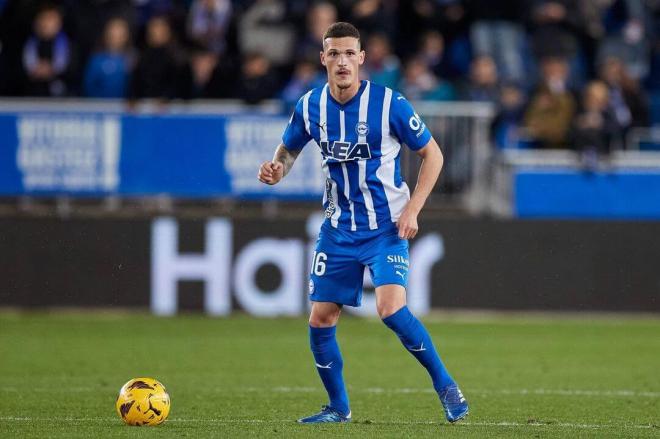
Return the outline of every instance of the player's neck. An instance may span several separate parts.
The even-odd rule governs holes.
[[[329,84],[330,93],[334,100],[342,104],[346,103],[355,96],[358,92],[360,87],[361,81],[357,81],[347,88],[340,88],[335,84]]]

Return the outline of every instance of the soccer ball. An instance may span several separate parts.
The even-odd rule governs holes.
[[[120,390],[116,403],[116,408],[119,415],[125,423],[129,425],[140,426],[144,425],[153,426],[162,423],[168,416],[170,409],[170,398],[164,386],[158,381],[152,378],[134,378],[126,383]]]

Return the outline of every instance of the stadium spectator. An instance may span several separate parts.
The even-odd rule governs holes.
[[[86,96],[100,98],[122,98],[126,96],[131,72],[135,62],[135,54],[131,44],[128,22],[120,17],[109,21],[105,27],[102,50],[92,56],[87,65],[84,77],[84,91]]]
[[[241,67],[241,74],[237,82],[237,97],[249,104],[256,104],[265,99],[273,98],[276,94],[279,88],[279,84],[277,74],[274,70],[268,58],[259,53],[251,53],[246,56]]]
[[[232,89],[236,80],[235,69],[232,60],[224,55],[219,55],[203,46],[198,46],[193,49],[187,64],[184,69],[182,82],[181,97],[185,99],[215,99],[232,97]]]
[[[47,5],[37,13],[34,23],[34,33],[26,42],[23,52],[23,64],[26,75],[26,90],[28,95],[35,96],[63,96],[67,94],[68,89],[65,78],[72,64],[72,52],[71,41],[62,28],[62,16],[60,10],[55,5]]]
[[[3,60],[3,71],[0,71],[0,91],[12,96],[27,96],[26,88],[27,84],[23,61],[23,54],[26,41],[33,36],[35,19],[38,13],[45,5],[43,0],[8,0],[0,16],[0,40],[2,44],[0,56]]]
[[[338,17],[338,12],[336,7],[331,2],[323,1],[312,5],[307,14],[305,24],[306,22],[305,32],[300,41],[297,48],[297,52],[300,57],[307,59],[319,59],[319,54],[322,50],[322,40],[325,30],[333,23],[337,21]]]
[[[395,40],[397,33],[396,7],[398,3],[394,0],[343,0],[339,3],[345,5],[347,20],[360,29],[361,33],[369,35],[375,32],[385,33]]]
[[[648,76],[645,81],[647,87],[653,94],[652,104],[656,110],[653,119],[653,123],[660,124],[660,1],[655,1],[653,9],[654,14],[652,20],[653,24],[649,34],[653,37],[651,41],[651,46],[650,67]]]
[[[3,39],[4,35],[0,32],[0,95],[4,95],[6,88],[5,84],[9,82],[9,74],[6,72],[9,70],[6,65],[7,61],[6,56],[4,52],[4,46]],[[2,19],[1,21],[2,14],[2,10],[4,7],[4,3],[0,3],[0,26],[2,26]]]
[[[417,34],[421,31],[434,30],[441,30],[448,43],[450,43],[456,38],[465,33],[468,27],[467,15],[465,9],[464,0],[413,0],[410,2],[400,2],[399,7],[403,9],[403,13],[407,18],[399,25],[402,26],[401,33],[408,32],[408,34]]]
[[[418,55],[423,60],[436,76],[446,78],[452,77],[452,69],[446,56],[445,55],[445,40],[441,33],[435,30],[431,30],[423,33],[420,39]]]
[[[455,92],[453,86],[448,82],[436,77],[423,60],[418,57],[413,57],[406,62],[403,77],[399,89],[404,96],[411,100],[423,100],[446,101],[453,100],[455,96]]]
[[[364,64],[361,68],[361,73],[367,78],[381,85],[392,88],[396,88],[400,75],[400,62],[397,56],[392,53],[389,40],[385,34],[379,33],[375,33],[368,37],[365,47],[368,54]]]
[[[580,110],[573,121],[569,137],[571,145],[582,154],[583,163],[586,168],[593,169],[597,161],[597,156],[609,153],[613,144],[619,133],[619,127],[608,105],[608,88],[602,81],[594,81],[587,84],[584,90]]]
[[[462,94],[463,99],[478,102],[487,102],[495,104],[499,101],[499,79],[497,69],[494,61],[491,57],[484,55],[476,58],[472,61],[469,81]]]
[[[146,26],[152,18],[160,16],[166,16],[171,17],[175,12],[177,0],[132,0],[137,14],[138,23],[140,27]]]
[[[195,42],[205,47],[209,50],[217,54],[222,54],[226,48],[226,35],[230,22],[232,14],[232,5],[230,0],[194,0],[191,6],[188,18],[188,37]]]
[[[463,78],[469,70],[471,51],[468,34],[469,30],[469,22],[463,0],[414,0],[406,7],[407,2],[401,2],[400,7],[405,18],[401,17],[400,30],[400,35],[418,35],[423,32],[434,31],[442,32],[444,51],[443,73],[435,72],[439,76],[451,80]],[[419,50],[417,38],[399,38],[399,51],[404,54],[415,53]]]
[[[137,16],[133,0],[64,0],[64,7],[65,26],[70,36],[76,43],[76,47],[79,57],[83,62],[80,67],[84,68],[90,57],[99,49],[98,44],[103,40],[106,24],[114,18],[123,18],[129,25],[130,35],[137,35],[138,30],[137,23]]]
[[[292,76],[284,88],[280,96],[287,110],[292,110],[299,99],[309,90],[316,87],[321,86],[326,82],[326,75],[318,69],[319,62],[317,58],[312,59],[303,59],[297,63]]]
[[[612,111],[619,126],[626,130],[633,126],[644,126],[648,124],[648,106],[646,97],[636,81],[628,75],[626,67],[620,58],[614,57],[609,57],[604,60],[599,69],[599,76],[606,84],[609,90],[609,107]]]
[[[470,39],[475,57],[488,56],[494,60],[503,80],[521,81],[524,77],[524,64],[522,56],[524,33],[523,23],[526,16],[525,10],[527,2],[523,0],[470,0],[467,2],[469,9],[469,13],[473,21],[470,30]]]
[[[524,116],[524,126],[526,134],[540,148],[567,148],[567,135],[570,124],[575,112],[576,104],[574,96],[568,88],[569,67],[566,60],[558,57],[546,57],[541,62],[542,82],[532,96]]]
[[[130,95],[131,99],[148,98],[156,98],[164,101],[175,98],[178,86],[179,62],[176,55],[176,50],[169,22],[165,16],[155,16],[148,21],[146,32],[146,46],[139,55],[139,59],[131,80]]]
[[[522,117],[525,101],[524,93],[515,81],[501,81],[494,61],[490,56],[479,56],[472,61],[469,80],[461,91],[461,99],[476,102],[486,102],[494,105],[497,112],[492,124],[492,136],[496,146],[500,148],[513,148],[518,146],[519,126]]]
[[[524,92],[516,83],[510,82],[506,82],[501,86],[498,112],[492,124],[492,133],[495,144],[498,148],[516,148],[519,146],[520,130],[520,124],[523,117],[526,102]]]
[[[287,21],[287,3],[283,0],[255,0],[244,12],[238,20],[238,41],[240,50],[242,54],[260,53],[262,57],[266,57],[271,65],[281,67],[291,63],[293,59],[296,32],[294,26]]]
[[[318,60],[323,30],[339,19],[354,20],[364,32],[363,46],[369,51],[363,70],[373,81],[393,86],[398,76],[420,98],[449,99],[457,88],[462,99],[494,102],[505,108],[503,88],[491,83],[506,83],[511,96],[524,97],[523,87],[533,86],[544,73],[533,53],[543,59],[550,57],[566,59],[570,74],[560,87],[552,87],[544,80],[546,92],[533,94],[532,102],[552,88],[579,89],[586,78],[598,77],[608,85],[611,111],[624,130],[649,123],[649,112],[660,121],[660,106],[655,98],[660,94],[660,59],[659,0],[449,0],[299,0],[254,0],[243,2],[223,0],[52,0],[61,7],[56,24],[58,36],[50,42],[35,43],[39,36],[30,34],[30,24],[34,24],[44,0],[0,0],[0,93],[8,95],[119,96],[126,57],[106,47],[106,36],[103,50],[91,54],[105,24],[112,18],[122,18],[137,41],[147,41],[128,91],[131,97],[221,98],[255,94],[253,88],[239,89],[240,59],[251,58],[250,53],[261,53],[269,59],[267,84],[286,78],[286,88],[263,94],[294,102],[296,93],[325,79],[312,73],[306,59]],[[149,43],[151,18],[160,18],[167,13],[169,43],[156,49]],[[66,61],[64,71],[37,80],[38,48],[53,65]],[[402,66],[397,66],[397,59],[415,59],[406,70],[423,71],[418,79],[404,74]],[[191,45],[185,54],[174,44],[177,40]],[[529,36],[519,30],[524,16]],[[416,63],[422,60],[427,67],[419,70]],[[646,92],[651,92],[654,99],[646,99]],[[185,32],[178,39],[177,30]]]
[[[533,0],[531,9],[532,31],[531,35],[534,52],[538,59],[549,57],[560,57],[571,61],[578,52],[578,33],[582,24],[582,16],[577,0]]]
[[[647,18],[648,10],[643,0],[614,0],[604,14],[605,37],[600,40],[598,58],[602,59],[609,56],[618,56],[623,61],[630,76],[636,79],[640,79],[648,74],[650,66],[649,54],[650,50],[647,25]]]
[[[569,64],[569,81],[573,87],[579,88],[583,85],[589,70],[587,57],[581,43],[585,26],[583,11],[580,5],[583,0],[533,0],[531,8],[531,43],[533,52],[537,60],[549,57],[558,57],[566,59]]]

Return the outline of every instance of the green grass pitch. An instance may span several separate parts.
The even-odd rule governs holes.
[[[436,395],[432,393],[428,376],[380,320],[343,317],[338,334],[345,361],[345,374],[354,416],[352,424],[312,426],[295,424],[295,418],[315,412],[326,401],[308,348],[306,319],[256,319],[245,316],[215,319],[192,315],[173,318],[158,318],[142,314],[98,312],[64,313],[0,312],[0,438],[27,437],[188,437],[192,438],[213,437],[537,437],[660,437],[660,319],[619,317],[606,318],[486,317],[478,319],[456,316],[424,319],[444,360],[471,404],[471,413],[465,421],[452,426],[444,422]],[[123,382],[138,376],[154,376],[166,385],[173,401],[169,421],[158,427],[124,427],[114,409],[116,394]]]

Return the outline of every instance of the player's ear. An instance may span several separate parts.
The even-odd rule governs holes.
[[[359,64],[360,65],[362,65],[363,64],[365,60],[366,54],[364,50],[361,50],[359,53],[359,58],[358,56]]]
[[[321,51],[320,53],[320,57],[321,63],[323,66],[326,66],[325,57],[324,51]]]

